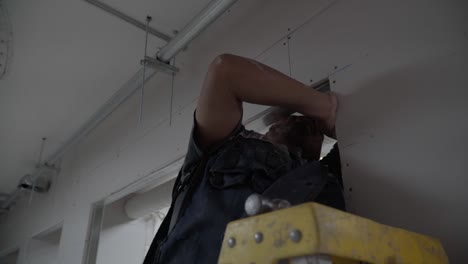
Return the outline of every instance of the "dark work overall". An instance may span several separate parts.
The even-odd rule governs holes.
[[[330,206],[344,210],[344,202],[341,190],[341,186],[336,177],[331,177],[326,168],[318,162],[308,162],[282,148],[262,140],[248,137],[249,132],[240,124],[229,139],[206,153],[202,153],[196,144],[193,135],[193,131],[185,161],[179,174],[174,187],[172,205],[157,234],[145,258],[144,264],[217,263],[225,229],[228,222],[245,217],[244,208],[244,203],[247,197],[253,193],[263,194],[268,193],[269,198],[281,198],[289,200],[294,200],[288,188],[295,188],[286,185],[294,180],[281,183],[286,188],[277,192],[279,184],[273,184],[286,175],[295,177],[292,173],[302,170],[303,176],[307,174],[307,182],[299,184],[296,197],[303,197],[298,201],[291,201],[295,204],[312,199]],[[307,185],[310,193],[303,193],[301,186]],[[300,181],[306,177],[296,177]]]

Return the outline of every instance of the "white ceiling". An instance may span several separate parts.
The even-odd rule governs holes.
[[[209,0],[143,0],[124,1],[122,0],[101,0],[105,3],[128,15],[141,21],[145,20],[147,15],[152,16],[151,26],[156,29],[170,35],[173,33],[173,30],[180,30],[198,13],[211,1]]]
[[[0,0],[2,4],[8,11],[12,25],[13,39],[12,45],[13,49],[12,58],[6,74],[0,82],[0,192],[9,192],[13,191],[19,179],[25,174],[33,172],[38,157],[42,137],[47,137],[45,156],[50,155],[64,142],[116,91],[138,70],[144,47],[144,32],[137,28],[121,20],[82,0]],[[105,0],[106,3],[121,11],[142,21],[149,15],[153,16],[152,27],[172,35],[172,30],[179,30],[210,1],[206,0],[136,0],[132,1],[116,0]],[[149,54],[153,54],[165,43],[155,38],[150,38]]]

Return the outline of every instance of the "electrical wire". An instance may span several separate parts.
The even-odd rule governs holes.
[[[175,78],[175,74],[173,71],[171,78],[171,92],[170,103],[169,120],[169,126],[173,125],[172,124],[173,112],[173,105],[174,87]],[[175,56],[173,60],[173,65],[175,65]]]
[[[143,113],[144,95],[145,81],[146,83],[145,77],[146,79],[146,66],[147,48],[148,40],[149,28],[149,24],[152,18],[150,17],[152,16],[147,16],[146,19],[145,39],[144,54],[144,59],[143,68],[142,81],[140,97],[140,103],[139,120],[139,124],[141,124],[142,120]]]
[[[37,164],[36,166],[38,169],[41,165],[42,158],[45,145],[45,141],[48,139],[45,137],[43,137],[42,140],[40,151]]]

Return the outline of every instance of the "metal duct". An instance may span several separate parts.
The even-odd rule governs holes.
[[[163,184],[158,186],[151,190],[134,196],[125,202],[124,209],[127,216],[131,219],[137,219],[156,212],[161,210],[171,205],[172,195],[172,189],[175,183],[175,179],[167,182]]]

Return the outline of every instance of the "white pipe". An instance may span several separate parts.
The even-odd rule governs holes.
[[[137,219],[145,216],[159,211],[170,206],[172,198],[172,189],[175,183],[175,179],[158,186],[151,190],[134,196],[125,202],[124,209],[127,216],[131,219]]]
[[[213,0],[208,4],[206,8],[201,11],[198,15],[193,18],[191,22],[187,24],[184,28],[161,49],[157,56],[160,60],[164,62],[168,62],[182,49],[193,39],[205,29],[214,21],[227,10],[230,6],[234,4],[237,0]]]

